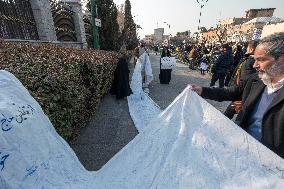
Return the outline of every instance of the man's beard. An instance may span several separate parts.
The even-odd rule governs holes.
[[[265,71],[261,70],[259,70],[258,73],[259,78],[262,80],[265,85],[271,87],[272,86],[271,82],[271,78]]]
[[[276,61],[275,63],[270,65],[266,68],[262,70],[256,70],[258,71],[258,75],[261,80],[262,80],[264,84],[268,86],[272,86],[271,82],[273,78],[279,77],[280,76],[284,74],[284,67],[283,63],[280,62],[282,61]]]

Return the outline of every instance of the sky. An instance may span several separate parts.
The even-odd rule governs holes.
[[[155,28],[160,27],[165,28],[165,34],[174,36],[178,32],[183,32],[189,30],[193,32],[197,31],[200,11],[201,9],[199,5],[203,3],[201,22],[200,26],[203,26],[207,28],[216,27],[218,20],[227,18],[238,17],[245,17],[245,11],[250,9],[265,8],[277,8],[274,12],[274,17],[279,17],[284,19],[284,0],[208,0],[207,4],[205,0],[199,0],[200,4],[196,0],[130,0],[132,8],[132,15],[136,24],[140,25],[143,28],[137,30],[141,39],[146,35],[153,34]],[[117,5],[123,4],[126,0],[113,0]]]

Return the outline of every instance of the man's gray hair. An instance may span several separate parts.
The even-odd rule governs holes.
[[[264,39],[260,40],[259,45],[264,45],[264,47],[266,51],[266,53],[272,56],[276,59],[277,59],[282,55],[284,54],[284,32],[278,32],[280,33],[275,33],[263,38]]]

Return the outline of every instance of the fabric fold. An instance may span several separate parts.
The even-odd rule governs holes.
[[[136,189],[209,188],[254,188],[258,189],[267,188],[284,188],[284,160],[250,136],[195,93],[188,87],[162,112],[148,96],[143,93],[141,86],[141,74],[133,77],[133,95],[131,100],[136,101],[148,99],[135,119],[137,123],[141,124],[141,132],[102,168],[96,172],[90,172],[84,169],[73,151],[69,146],[56,132],[53,126],[39,105],[18,80],[11,74],[5,71],[0,71],[0,153],[0,189],[28,189],[32,188],[63,189]],[[151,109],[158,115],[145,117],[143,110]],[[141,65],[137,65],[138,74]]]

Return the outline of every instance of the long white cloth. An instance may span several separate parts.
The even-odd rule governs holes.
[[[86,171],[79,161],[72,149],[69,146],[56,132],[53,126],[39,105],[19,81],[11,74],[5,71],[0,71],[0,119],[1,123],[0,134],[0,189],[32,189],[43,188],[50,189],[93,188],[93,184],[89,185],[91,180],[90,173]]]
[[[194,93],[188,88],[181,93],[168,108],[150,121],[140,134],[139,134],[101,169],[97,172],[89,172],[85,170],[70,147],[55,131],[49,120],[39,105],[17,79],[11,74],[5,71],[0,71],[0,125],[0,189],[29,189],[33,188],[68,189],[134,189],[164,188],[162,189],[184,188],[284,188],[283,171],[284,160],[279,157],[248,135],[213,107]],[[148,106],[154,105],[150,100]],[[144,117],[142,112],[139,117]]]
[[[132,90],[133,94],[128,97],[127,96],[128,101],[128,105],[130,114],[135,125],[138,131],[141,132],[144,130],[152,119],[157,117],[161,111],[157,104],[142,90],[142,79],[141,75],[142,65],[140,59],[138,59],[134,70],[130,86]]]
[[[148,53],[145,51],[139,58],[137,61],[138,62],[140,62],[141,66],[141,71],[144,72],[145,72],[145,84],[148,86],[153,79],[153,75],[152,70],[150,59]]]
[[[188,88],[186,88],[174,101],[170,106],[157,117],[149,123],[146,129],[141,133],[103,167],[99,176],[102,183],[108,183],[108,188],[146,188],[164,188],[168,189],[177,188],[266,188],[284,188],[283,171],[284,162],[283,160],[246,133],[209,104]]]

